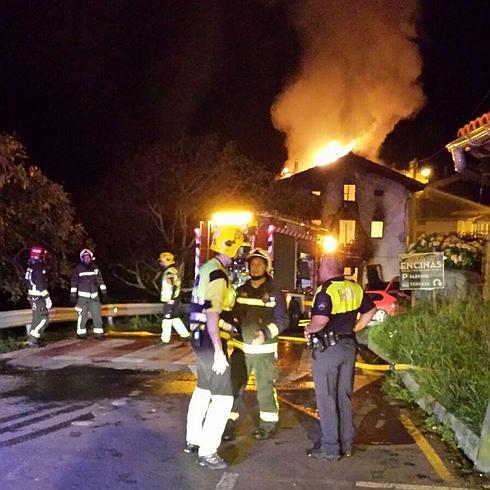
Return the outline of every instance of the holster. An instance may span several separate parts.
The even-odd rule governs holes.
[[[197,348],[202,346],[202,341],[203,331],[202,327],[204,326],[203,324],[195,323],[196,324],[191,324],[191,344],[193,347],[197,347]]]

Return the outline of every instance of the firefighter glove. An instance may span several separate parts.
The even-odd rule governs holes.
[[[229,365],[225,355],[223,351],[219,350],[220,351],[215,351],[214,356],[214,361],[212,367],[212,371],[219,375],[222,375],[226,370]]]
[[[53,304],[52,306],[52,301],[49,296],[45,299],[46,305],[46,307],[48,310],[52,308]]]

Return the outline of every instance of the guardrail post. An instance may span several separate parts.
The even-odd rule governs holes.
[[[477,469],[486,473],[490,473],[490,399],[489,401],[486,413],[482,427],[481,431],[480,440],[477,459],[475,465]]]

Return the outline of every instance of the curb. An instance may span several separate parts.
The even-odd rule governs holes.
[[[420,387],[413,377],[410,373],[405,372],[400,374],[404,385],[416,398],[416,403],[427,413],[436,417],[439,421],[452,429],[455,435],[458,445],[463,452],[474,464],[476,469],[485,473],[490,473],[490,400],[489,402],[480,437],[479,437],[461,421],[430,395],[426,395],[420,396]],[[369,338],[368,345],[369,349],[381,358],[390,363],[394,363],[385,352]]]

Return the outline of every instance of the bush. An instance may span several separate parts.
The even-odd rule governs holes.
[[[115,318],[113,326],[112,325],[111,330],[116,331],[144,331],[157,333],[161,332],[161,317],[157,315],[146,315],[142,316],[136,316]]]
[[[16,340],[10,337],[0,337],[0,353],[3,353],[13,351],[19,349],[19,342]]]
[[[409,253],[433,252],[434,251],[443,252],[446,260],[444,264],[446,268],[455,269],[471,270],[479,272],[481,268],[482,256],[483,249],[486,242],[486,238],[477,235],[450,233],[443,234],[439,233],[435,233],[427,235],[423,234],[418,237],[416,241],[409,246]]]
[[[414,371],[415,378],[420,385],[423,394],[431,395],[479,435],[490,397],[490,304],[476,297],[471,297],[464,301],[440,302],[435,306],[425,302],[421,302],[407,314],[389,318],[384,323],[372,328],[370,332],[370,339],[382,348],[392,361],[413,364],[428,369],[421,371]]]

